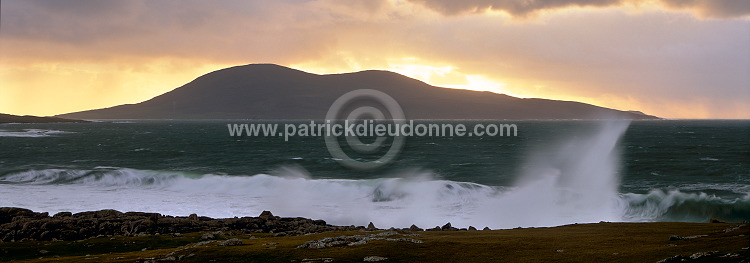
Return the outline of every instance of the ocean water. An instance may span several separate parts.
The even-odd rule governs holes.
[[[253,123],[247,120],[213,120],[209,121],[108,121],[88,123],[28,124],[0,124],[0,206],[20,207],[53,213],[64,211],[76,212],[103,209],[155,212],[169,215],[184,216],[193,213],[213,217],[256,216],[265,209],[281,216],[321,219],[336,225],[365,225],[370,221],[380,228],[417,226],[432,227],[451,222],[453,226],[503,228],[545,226],[604,221],[645,222],[662,221],[705,222],[712,218],[734,221],[750,221],[750,121],[718,120],[602,121],[515,121],[519,131],[517,137],[409,137],[396,161],[379,169],[363,171],[344,168],[328,153],[323,137],[291,137],[287,142],[281,137],[234,137],[229,135],[227,123]],[[470,125],[496,121],[443,121]]]

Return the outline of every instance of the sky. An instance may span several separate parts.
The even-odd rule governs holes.
[[[136,0],[109,1],[87,0],[1,0],[0,5],[0,113],[46,116],[144,101],[174,89],[206,73],[231,66],[255,63],[274,63],[318,74],[340,73],[374,69],[389,70],[441,87],[490,91],[520,97],[578,101],[621,110],[635,110],[665,118],[750,118],[750,0],[465,0],[316,0],[246,1]]]

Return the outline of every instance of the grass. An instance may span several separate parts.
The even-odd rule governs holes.
[[[723,223],[600,223],[571,225],[548,228],[534,228],[482,231],[418,232],[419,236],[413,237],[424,242],[420,244],[414,243],[377,240],[363,245],[314,249],[298,249],[297,246],[311,240],[344,235],[361,235],[361,232],[333,232],[291,237],[274,237],[269,234],[242,234],[225,237],[243,239],[243,246],[220,246],[217,242],[195,247],[202,233],[192,233],[177,237],[169,235],[158,235],[138,237],[102,237],[72,242],[65,241],[45,242],[32,241],[0,243],[0,260],[24,262],[138,262],[182,255],[181,262],[300,262],[304,259],[323,258],[333,258],[335,262],[362,262],[365,256],[379,256],[388,258],[387,262],[550,262],[655,262],[676,255],[689,256],[694,253],[718,251],[717,255],[740,254],[739,257],[723,258],[713,257],[712,261],[738,262],[750,252],[745,248],[750,246],[750,228],[746,225],[738,230],[727,233],[723,231],[739,224]],[[687,236],[708,235],[692,239],[669,241],[672,235]]]

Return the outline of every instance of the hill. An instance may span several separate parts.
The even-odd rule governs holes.
[[[615,110],[577,102],[540,99],[524,99],[496,93],[440,88],[393,72],[373,70],[352,73],[321,75],[309,73],[273,64],[251,64],[228,68],[209,73],[169,92],[140,103],[122,105],[108,108],[63,114],[57,117],[85,119],[323,119],[331,104],[341,95],[355,89],[375,89],[386,93],[399,102],[408,119],[592,119],[607,116],[635,119],[658,119],[641,113]]]

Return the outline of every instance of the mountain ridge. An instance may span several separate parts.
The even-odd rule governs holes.
[[[503,94],[489,92],[442,88],[389,71],[375,70],[333,74],[315,74],[274,64],[249,64],[221,69],[198,77],[187,84],[143,102],[57,115],[59,117],[82,119],[323,119],[330,105],[340,96],[355,89],[373,89],[382,91],[397,100],[409,119],[594,119],[601,118],[656,119],[659,118],[634,111],[621,111],[574,101],[563,101],[533,98],[518,98]]]

